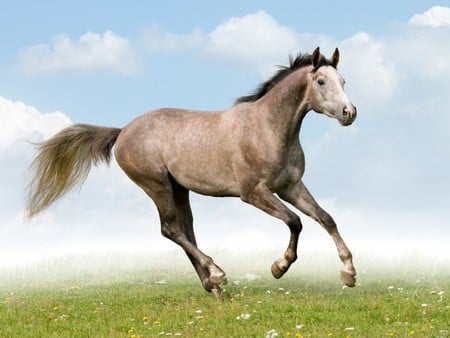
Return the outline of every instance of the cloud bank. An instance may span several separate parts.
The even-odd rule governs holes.
[[[140,66],[137,54],[130,44],[128,40],[115,34],[109,30],[102,34],[92,33],[87,33],[83,35],[77,40],[73,40],[65,35],[57,36],[51,44],[41,44],[28,47],[23,50],[19,58],[19,66],[26,74],[37,75],[82,72],[97,70],[108,69],[126,75],[132,74],[137,72]]]
[[[47,138],[49,137],[59,130],[70,123],[69,117],[60,112],[46,113],[42,114],[35,108],[20,102],[14,102],[5,98],[0,96],[0,119],[2,122],[0,125],[0,151],[9,148],[13,143],[26,138],[35,133],[39,133],[40,137]]]

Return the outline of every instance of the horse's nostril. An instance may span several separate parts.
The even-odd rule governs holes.
[[[343,117],[346,118],[348,117],[349,113],[344,107],[343,113]]]

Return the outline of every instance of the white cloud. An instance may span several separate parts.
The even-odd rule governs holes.
[[[391,59],[407,81],[417,81],[418,77],[425,81],[441,81],[440,86],[448,86],[449,82],[447,79],[450,74],[450,26],[438,30],[422,27],[420,29],[410,26],[403,32],[389,39],[389,47],[391,51]]]
[[[33,107],[20,102],[14,102],[5,98],[0,96],[0,121],[3,121],[0,125],[0,150],[8,148],[12,144],[17,141],[31,135],[36,132],[42,137],[46,138],[53,134],[60,129],[70,123],[70,119],[64,114],[58,111],[56,112],[43,114]]]
[[[291,29],[280,24],[263,10],[240,17],[232,17],[226,20],[209,33],[205,33],[198,29],[186,34],[163,33],[158,26],[151,26],[143,35],[143,43],[150,52],[169,52],[194,49],[206,56],[221,60],[244,65],[256,69],[261,75],[265,77],[272,73],[274,64],[279,64],[281,60],[287,60],[289,52],[297,53],[302,38]],[[311,40],[312,35],[304,35],[302,40],[307,41]]]
[[[360,32],[340,43],[342,51],[342,61],[340,66],[347,81],[353,92],[357,94],[360,99],[367,99],[373,101],[385,100],[391,97],[394,93],[398,84],[399,78],[394,64],[390,61],[387,48],[384,42],[375,40],[368,33]]]
[[[410,24],[420,26],[426,26],[437,27],[450,26],[450,8],[441,6],[434,6],[425,12],[420,14],[415,14],[409,21]]]
[[[204,50],[206,54],[221,59],[253,65],[256,65],[261,73],[267,73],[267,66],[271,67],[277,61],[286,59],[289,52],[296,53],[299,45],[299,39],[296,33],[289,28],[280,24],[267,13],[264,11],[260,11],[241,17],[232,17],[220,25],[208,35],[209,38]]]
[[[64,35],[55,38],[52,44],[44,44],[31,46],[22,51],[20,57],[20,68],[25,72],[33,75],[62,73],[82,71],[89,71],[101,69],[111,69],[121,74],[128,75],[136,72],[139,68],[139,61],[136,53],[126,39],[117,35],[110,31],[106,31],[104,34],[90,33],[83,34],[77,41],[75,41]]]

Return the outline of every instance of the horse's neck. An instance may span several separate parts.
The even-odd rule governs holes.
[[[262,99],[255,103],[256,109],[263,113],[259,117],[270,125],[270,129],[278,134],[281,142],[286,143],[294,142],[298,138],[302,121],[309,109],[309,104],[305,98],[307,86],[306,72],[301,69],[289,76],[269,91]]]

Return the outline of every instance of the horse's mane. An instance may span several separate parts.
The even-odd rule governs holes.
[[[312,65],[312,56],[309,54],[298,54],[295,59],[291,54],[289,57],[289,66],[277,66],[278,70],[271,78],[266,81],[262,83],[256,88],[252,94],[238,98],[235,102],[235,104],[246,102],[255,102],[269,92],[273,87],[284,79],[290,74],[299,69],[306,66]],[[323,55],[320,55],[319,61],[314,68],[313,72],[323,66],[333,66],[330,60],[326,59]]]

